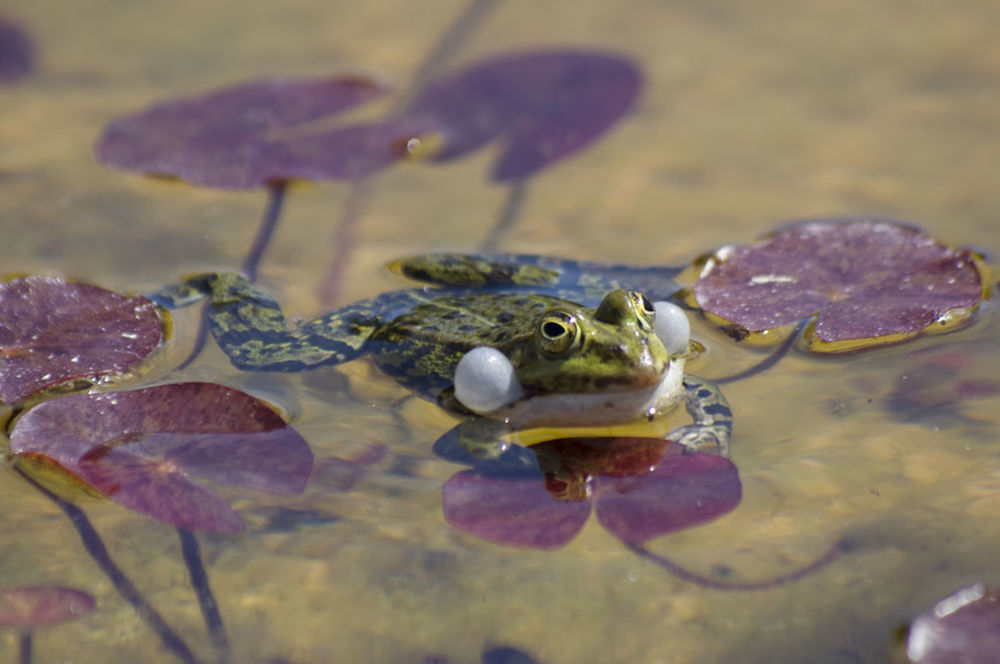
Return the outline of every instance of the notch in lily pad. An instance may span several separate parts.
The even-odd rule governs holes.
[[[802,335],[807,349],[819,353],[842,353],[908,340],[921,334],[954,330],[968,321],[987,294],[982,259],[972,250],[951,248],[914,225],[892,219],[846,218],[806,221],[786,226],[752,245],[724,247],[713,254],[704,265],[693,291],[693,303],[737,338],[783,328],[811,319]]]
[[[28,664],[32,661],[33,641],[33,633],[36,628],[76,619],[92,611],[95,605],[94,597],[78,589],[56,586],[27,586],[12,588],[0,588],[0,625],[19,630],[19,663]]]
[[[427,121],[440,127],[444,146],[432,158],[437,161],[447,161],[459,158],[497,139],[502,140],[503,146],[491,173],[491,179],[498,182],[521,180],[584,148],[612,127],[633,105],[641,90],[642,78],[637,66],[630,60],[620,55],[583,50],[553,49],[511,53],[484,59],[433,81],[423,87],[404,113],[404,117]]]
[[[162,322],[154,305],[144,297],[127,297],[93,285],[68,282],[60,278],[43,276],[25,276],[0,282],[0,402],[15,403],[53,386],[73,380],[124,372],[135,366],[159,345],[162,335]]]
[[[538,472],[528,472],[523,463],[509,469],[487,464],[480,468],[461,471],[446,481],[443,490],[443,514],[450,525],[484,540],[501,545],[551,550],[565,546],[581,531],[593,509],[601,526],[634,553],[685,580],[709,588],[740,591],[768,589],[803,578],[833,562],[846,550],[842,543],[835,543],[824,555],[798,569],[763,581],[737,581],[706,576],[692,571],[649,549],[646,544],[654,538],[713,521],[737,508],[742,496],[742,486],[736,468],[728,458],[702,453],[685,453],[682,446],[660,438],[599,437],[556,439],[528,447],[538,460]],[[451,445],[440,440],[435,449],[446,450]]]

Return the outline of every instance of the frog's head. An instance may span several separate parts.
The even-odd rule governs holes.
[[[522,426],[572,424],[599,424],[629,420],[640,414],[650,414],[679,392],[683,362],[671,362],[671,354],[687,350],[688,330],[668,330],[657,324],[658,309],[676,306],[666,303],[653,304],[643,293],[618,289],[610,291],[596,309],[565,303],[538,316],[531,334],[502,353],[497,349],[482,347],[465,354],[455,373],[455,397],[469,409],[481,415],[508,418]],[[674,335],[665,341],[656,332]],[[670,371],[671,364],[680,364],[676,371]],[[687,318],[678,310],[685,326]]]

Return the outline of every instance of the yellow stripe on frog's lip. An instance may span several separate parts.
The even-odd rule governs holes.
[[[671,408],[679,402],[682,394],[685,358],[671,360],[667,370],[658,381],[651,385],[635,389],[586,393],[550,393],[524,398],[505,408],[489,413],[480,413],[488,417],[506,420],[514,428],[526,428],[543,426],[558,427],[600,426],[625,423],[658,414]]]

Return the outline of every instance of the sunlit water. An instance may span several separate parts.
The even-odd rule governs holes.
[[[251,392],[284,408],[321,462],[386,449],[350,489],[336,467],[317,473],[304,495],[289,499],[241,494],[234,503],[249,525],[246,534],[201,536],[206,564],[238,661],[474,662],[490,646],[514,645],[542,662],[884,662],[896,627],[933,602],[972,581],[1000,582],[995,560],[1000,492],[996,396],[962,397],[957,380],[995,380],[1000,363],[994,307],[986,305],[971,328],[914,344],[837,359],[817,359],[795,352],[766,374],[725,387],[737,419],[733,456],[744,486],[739,508],[710,524],[655,539],[650,548],[706,575],[725,568],[735,580],[765,579],[807,563],[843,536],[855,541],[855,550],[823,571],[777,590],[743,593],[704,590],[633,556],[592,518],[572,543],[552,553],[504,548],[453,530],[441,516],[441,484],[460,468],[433,456],[429,447],[455,420],[374,373],[365,362],[289,376],[239,374],[214,347],[183,374],[168,374],[191,341],[195,319],[181,315],[176,339],[147,378],[216,380]],[[999,4],[978,0],[954,3],[784,2],[510,2],[497,4],[450,64],[507,49],[568,44],[626,52],[641,65],[648,85],[637,109],[594,147],[532,180],[521,218],[501,248],[617,262],[679,264],[721,244],[749,241],[782,221],[819,216],[878,214],[912,219],[945,241],[997,254],[995,152],[1000,94]],[[147,180],[101,167],[91,158],[92,143],[105,121],[164,96],[199,91],[259,76],[368,72],[402,87],[463,6],[463,2],[247,3],[20,2],[4,7],[35,33],[42,59],[37,77],[1,92],[0,261],[4,271],[64,274],[121,290],[148,290],[187,272],[240,265],[265,202],[264,193],[225,193]],[[36,638],[37,661],[97,662],[174,661],[89,559],[64,516],[11,472],[0,473],[0,586],[51,583],[80,587],[98,598],[97,610],[81,620],[41,631]],[[382,266],[399,255],[438,249],[476,249],[498,212],[506,192],[485,179],[494,152],[487,150],[449,166],[397,166],[371,181],[344,276],[342,302],[401,285]],[[213,657],[172,529],[108,503],[82,502],[119,564],[202,657]],[[306,315],[322,310],[316,293],[333,253],[333,229],[351,190],[344,183],[293,188],[277,235],[261,266],[262,279],[288,310]],[[700,373],[719,377],[749,364],[757,357],[696,321],[693,333],[710,347]],[[957,377],[937,373],[926,353],[946,345],[974,358]],[[1,657],[13,658],[17,637],[0,637]]]

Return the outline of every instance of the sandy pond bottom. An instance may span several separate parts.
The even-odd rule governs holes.
[[[999,583],[1000,452],[997,396],[970,396],[963,383],[995,381],[1000,365],[996,312],[989,302],[971,328],[907,345],[834,360],[793,353],[770,372],[725,387],[737,419],[733,453],[744,491],[739,507],[711,523],[651,540],[648,548],[700,573],[747,581],[771,578],[808,563],[844,537],[854,544],[851,552],[822,571],[779,589],[740,593],[701,589],[634,555],[591,518],[571,544],[549,552],[500,547],[455,530],[442,518],[441,485],[461,467],[434,457],[429,446],[456,421],[373,372],[365,362],[289,376],[241,375],[212,347],[195,366],[169,378],[213,380],[252,392],[285,408],[323,466],[299,498],[231,495],[248,528],[244,534],[199,536],[208,571],[238,662],[476,662],[489,647],[516,646],[543,664],[578,662],[800,662],[881,664],[889,659],[894,629],[934,601],[975,580]],[[987,146],[998,127],[1000,63],[995,2],[900,7],[862,2],[676,3],[511,2],[497,6],[455,60],[553,42],[626,52],[642,67],[648,85],[637,110],[591,149],[531,182],[522,216],[501,248],[620,262],[678,264],[721,244],[748,241],[786,219],[843,214],[884,214],[913,219],[943,241],[1000,253],[996,234],[995,155]],[[100,168],[91,157],[92,143],[104,121],[165,95],[195,92],[265,74],[310,75],[333,71],[371,71],[404,85],[427,49],[462,8],[462,2],[282,3],[178,3],[151,8],[117,0],[79,4],[23,0],[5,6],[34,31],[43,55],[39,76],[5,92],[0,132],[5,158],[0,170],[0,263],[5,271],[65,274],[122,290],[148,290],[189,271],[238,266],[264,204],[263,194],[214,192],[150,181]],[[37,633],[37,662],[175,662],[91,562],[65,517],[9,471],[0,474],[0,586],[51,583],[80,587],[97,597],[97,609],[83,619]],[[404,253],[478,246],[505,195],[484,180],[494,154],[488,151],[443,168],[406,165],[378,177],[369,189],[343,284],[345,302],[400,285],[381,266]],[[110,503],[81,502],[121,566],[206,662],[214,657],[171,529]],[[329,238],[349,187],[335,184],[292,190],[280,229],[261,267],[263,279],[289,311],[310,314],[324,309],[314,294],[334,252]],[[696,321],[694,332],[710,349],[698,371],[709,377],[727,374],[759,357]],[[348,488],[335,462],[375,447],[385,453]],[[180,317],[177,340],[150,377],[162,378],[193,333],[193,319]],[[970,358],[957,373],[942,372],[934,352]],[[14,658],[16,634],[0,633],[0,660]]]

